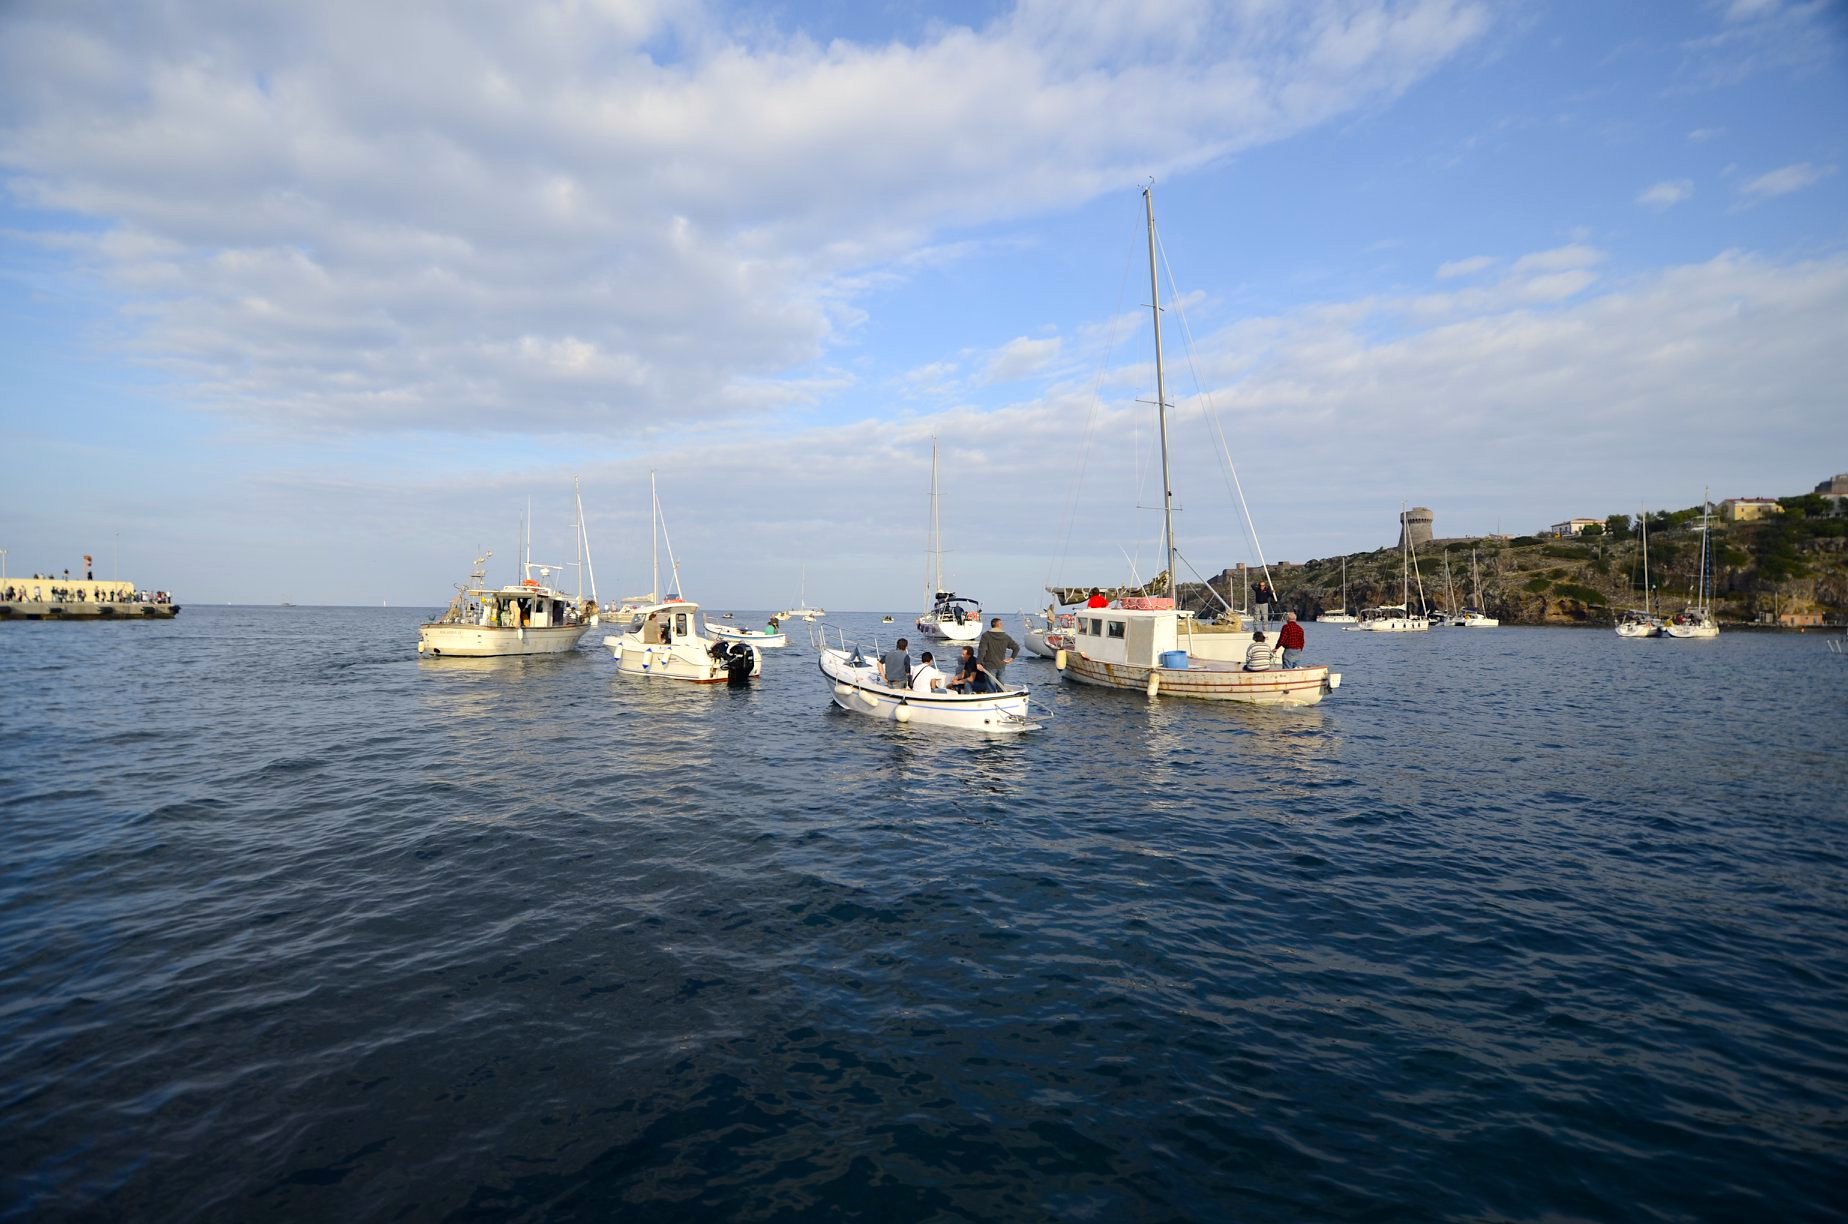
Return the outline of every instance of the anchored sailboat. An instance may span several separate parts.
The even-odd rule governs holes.
[[[982,613],[978,601],[957,595],[945,588],[942,561],[942,539],[939,507],[937,442],[933,436],[932,443],[930,531],[929,554],[934,565],[933,576],[927,597],[930,601],[929,610],[919,616],[915,623],[916,631],[925,636],[959,642],[974,642],[982,632]]]
[[[1167,561],[1167,597],[1125,598],[1112,607],[1077,609],[1072,648],[1060,651],[1054,661],[1063,676],[1082,684],[1144,692],[1152,699],[1161,694],[1257,704],[1314,705],[1340,685],[1340,677],[1324,665],[1247,672],[1238,662],[1197,653],[1175,607],[1178,554],[1173,531],[1173,499],[1161,339],[1161,313],[1152,189],[1143,190],[1146,213],[1154,338],[1157,412],[1162,461],[1163,535]]]

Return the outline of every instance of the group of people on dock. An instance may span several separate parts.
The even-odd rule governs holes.
[[[85,588],[41,585],[26,586],[23,579],[19,586],[8,584],[0,594],[0,602],[13,603],[81,603],[85,602],[104,603],[165,605],[171,603],[171,594],[165,591],[148,591],[123,588],[97,587],[93,593]],[[49,576],[34,574],[31,581],[35,583],[47,583],[59,581]]]

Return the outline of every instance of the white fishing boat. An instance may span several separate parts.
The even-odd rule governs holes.
[[[832,704],[852,713],[918,727],[951,729],[991,734],[1012,734],[1040,728],[1031,718],[1029,690],[1023,687],[990,694],[964,694],[941,690],[916,690],[891,686],[882,681],[874,658],[843,641],[838,647],[817,642],[820,672],[830,683]]]
[[[1055,658],[1059,650],[1068,649],[1074,645],[1077,618],[1075,612],[1060,612],[1050,608],[1038,617],[1028,615],[1023,617],[1023,632],[1024,648],[1029,652],[1043,658]]]
[[[1166,579],[1168,596],[1119,599],[1113,607],[1078,609],[1073,646],[1055,657],[1055,664],[1065,678],[1083,684],[1145,693],[1150,699],[1163,695],[1264,705],[1312,705],[1339,687],[1340,677],[1324,665],[1247,672],[1239,661],[1210,657],[1198,647],[1204,643],[1185,632],[1173,598],[1179,556],[1173,532],[1173,502],[1161,336],[1161,313],[1152,189],[1145,190],[1156,386],[1156,403],[1162,461],[1163,539],[1168,563]],[[1199,637],[1224,645],[1248,638],[1237,632]]]
[[[717,626],[708,626],[698,604],[675,595],[635,610],[621,633],[604,637],[604,645],[612,652],[621,673],[703,683],[738,682],[761,674],[761,654],[756,644],[724,637]],[[659,543],[665,542],[668,551],[672,584],[676,593],[681,588],[679,571],[661,511],[655,477],[651,471],[651,558],[653,587],[659,591]]]
[[[978,601],[960,596],[944,588],[938,483],[938,453],[936,439],[932,438],[930,510],[930,538],[927,553],[934,565],[933,577],[926,593],[931,606],[915,622],[915,630],[924,637],[961,643],[975,641],[983,632],[983,617]]]
[[[708,632],[716,638],[728,641],[744,642],[761,649],[783,648],[788,645],[787,633],[780,626],[780,622],[774,618],[768,627],[761,629],[752,629],[726,624],[707,623]]]
[[[1342,604],[1338,609],[1321,613],[1315,619],[1315,623],[1324,624],[1354,624],[1358,619],[1348,611],[1348,585],[1346,559],[1344,555],[1342,559]]]
[[[591,596],[569,595],[551,586],[551,575],[564,567],[560,564],[532,562],[529,542],[523,550],[520,580],[498,587],[484,586],[485,564],[492,555],[491,549],[476,558],[468,584],[458,584],[457,594],[441,617],[420,626],[417,653],[433,658],[473,658],[564,653],[576,647],[582,635],[599,620],[593,573]],[[581,497],[576,509],[580,586],[588,558],[588,542],[583,529]]]
[[[1415,563],[1409,530],[1402,529],[1402,604],[1369,608],[1362,611],[1356,623],[1350,626],[1348,631],[1384,632],[1391,633],[1424,632],[1430,629],[1429,615],[1411,613],[1409,601],[1411,577]],[[1422,604],[1423,600],[1422,581],[1420,576],[1418,587]],[[1401,524],[1405,522],[1402,505]]]
[[[1721,631],[1711,608],[1711,577],[1712,557],[1710,546],[1707,491],[1703,490],[1699,568],[1697,583],[1696,602],[1663,621],[1663,636],[1678,639],[1695,639],[1716,638]]]
[[[708,684],[761,675],[761,655],[756,646],[746,642],[730,641],[711,632],[697,604],[686,600],[670,600],[641,611],[622,633],[605,637],[604,645],[611,650],[622,673]]]

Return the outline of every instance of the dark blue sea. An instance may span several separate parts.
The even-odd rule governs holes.
[[[173,623],[0,626],[0,1216],[12,1220],[1544,1221],[1848,1219],[1848,662],[1817,637],[1730,632],[1715,642],[1622,641],[1608,631],[1508,628],[1383,637],[1309,625],[1310,657],[1338,662],[1345,686],[1312,710],[1253,710],[1061,686],[1048,662],[1014,665],[1052,713],[1044,731],[992,742],[833,712],[809,648],[771,654],[756,686],[738,692],[619,676],[595,629],[573,655],[525,660],[419,660],[416,609],[188,608]],[[871,614],[836,618],[854,637],[893,632]]]

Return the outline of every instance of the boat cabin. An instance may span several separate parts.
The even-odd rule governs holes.
[[[674,642],[706,636],[706,628],[697,603],[676,599],[671,599],[665,602],[644,607],[636,612],[634,618],[626,628],[626,632],[647,638],[649,634],[649,621],[652,616],[659,627],[666,630]]]
[[[1085,656],[1096,661],[1147,667],[1160,667],[1162,654],[1180,649],[1177,614],[1171,609],[1130,609],[1113,607],[1100,609],[1084,608],[1076,611],[1075,646]]]
[[[476,616],[468,618],[483,626],[495,628],[545,628],[579,624],[580,620],[575,603],[548,587],[523,584],[519,586],[472,590],[467,593],[475,601]]]

